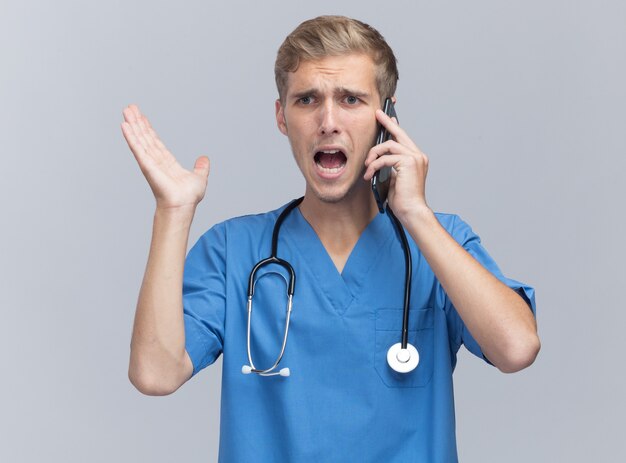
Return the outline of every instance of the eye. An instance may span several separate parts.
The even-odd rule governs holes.
[[[310,96],[306,96],[299,98],[298,102],[303,105],[308,105],[312,103],[312,97]]]
[[[356,96],[350,95],[346,97],[345,100],[347,104],[352,105],[357,104],[359,100]]]

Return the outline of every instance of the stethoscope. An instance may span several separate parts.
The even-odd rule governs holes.
[[[286,367],[276,371],[285,351],[288,336],[293,297],[295,286],[295,272],[292,266],[286,261],[277,256],[278,235],[282,224],[287,215],[301,203],[304,196],[291,202],[281,213],[277,219],[273,229],[271,255],[257,263],[251,271],[248,282],[247,317],[247,352],[249,364],[242,367],[242,374],[256,373],[262,376],[274,376],[279,375],[285,377],[290,376],[290,369]],[[284,334],[280,353],[272,366],[266,369],[260,369],[255,367],[252,357],[251,348],[251,322],[256,273],[261,268],[271,264],[277,264],[286,269],[289,274],[289,281],[287,287],[287,304]],[[401,338],[401,342],[392,345],[387,351],[387,362],[394,371],[401,373],[407,373],[415,369],[419,362],[419,354],[416,348],[408,342],[408,330],[412,269],[412,259],[406,235],[403,228],[391,209],[387,206],[387,211],[399,234],[405,257],[405,274],[404,305]]]

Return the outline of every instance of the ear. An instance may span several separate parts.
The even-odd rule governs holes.
[[[287,135],[287,128],[286,121],[284,113],[284,109],[279,99],[277,99],[275,103],[275,107],[276,119],[277,125],[280,131],[283,135]]]
[[[391,97],[392,103],[395,105],[397,101],[396,97],[395,95]]]

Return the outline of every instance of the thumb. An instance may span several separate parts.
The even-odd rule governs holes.
[[[201,175],[205,178],[207,178],[209,174],[210,168],[210,162],[207,156],[201,156],[195,161],[194,168],[194,173]]]

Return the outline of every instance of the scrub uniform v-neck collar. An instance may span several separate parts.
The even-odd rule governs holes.
[[[287,218],[285,222],[285,231],[303,257],[302,261],[308,263],[308,269],[316,278],[316,284],[339,315],[343,315],[353,302],[363,292],[362,287],[368,279],[366,277],[380,259],[379,255],[388,245],[390,239],[395,233],[388,216],[379,213],[365,228],[351,252],[341,275],[314,229],[303,216],[297,207]],[[303,275],[303,270],[295,268],[296,275]]]

